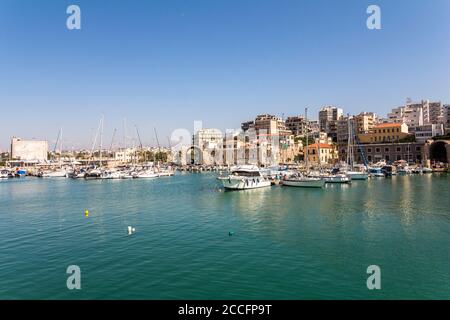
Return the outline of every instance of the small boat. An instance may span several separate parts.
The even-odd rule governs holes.
[[[102,173],[103,172],[99,169],[92,169],[88,171],[87,171],[84,176],[85,179],[101,179]]]
[[[25,169],[17,169],[15,172],[15,177],[20,177],[18,178],[26,176],[27,172]]]
[[[352,171],[348,171],[344,173],[352,180],[367,180],[369,175],[368,174],[367,172]]]
[[[371,167],[373,168],[369,168],[369,173],[371,177],[385,177],[385,174],[381,167]]]
[[[1,170],[0,173],[0,179],[8,179],[10,176],[10,172],[7,170]]]
[[[56,177],[60,178],[65,177],[67,176],[67,172],[64,170],[59,170],[55,171],[41,172],[37,175],[40,177],[51,177],[55,178]]]
[[[147,179],[151,178],[155,178],[159,177],[159,174],[154,172],[155,171],[149,170],[145,170],[147,171],[142,171],[137,173],[134,177],[135,178],[147,178]]]
[[[433,173],[433,169],[427,167],[423,167],[422,170],[422,171],[424,174]]]
[[[299,175],[294,175],[289,177],[285,177],[282,181],[282,185],[285,186],[296,187],[317,188],[323,188],[325,184],[325,180],[319,177],[311,177]]]
[[[101,176],[101,179],[121,179],[122,177],[122,172],[118,171],[104,171]]]
[[[221,181],[224,188],[230,190],[242,190],[259,188],[271,186],[271,181],[262,175],[261,170],[256,166],[248,165],[244,165],[236,168],[232,170],[231,174],[225,177],[220,177],[217,179]]]

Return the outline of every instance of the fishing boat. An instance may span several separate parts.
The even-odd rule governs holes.
[[[20,177],[25,177],[27,173],[27,170],[23,169],[17,169],[15,172],[15,177],[22,178]]]
[[[270,180],[263,176],[260,169],[256,166],[250,165],[243,165],[238,167],[231,171],[231,174],[225,177],[220,177],[218,178],[221,182],[224,188],[228,190],[243,190],[267,187],[271,186]]]

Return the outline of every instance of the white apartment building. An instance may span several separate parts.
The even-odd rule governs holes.
[[[392,112],[388,114],[389,122],[400,123],[406,123],[410,127],[414,127],[423,125],[428,124],[433,124],[444,123],[444,108],[441,102],[431,102],[428,100],[423,100],[420,102],[414,103],[409,101],[403,106],[396,108],[392,109]]]
[[[420,126],[418,126],[414,128],[413,129],[414,135],[415,133],[416,142],[425,143],[427,140],[431,139],[436,136],[440,136],[444,135],[444,126],[441,122],[440,124],[428,124]]]

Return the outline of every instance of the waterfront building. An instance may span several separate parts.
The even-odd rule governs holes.
[[[320,131],[326,132],[333,140],[333,141],[337,141],[337,121],[343,117],[343,109],[331,106],[327,106],[322,108],[319,112],[319,121]]]
[[[376,163],[383,160],[389,163],[400,160],[404,160],[410,163],[423,163],[425,156],[423,143],[413,142],[408,142],[402,143],[393,142],[389,143],[378,143],[361,145],[353,145],[353,152],[355,156],[355,161],[360,164],[364,163],[364,159],[370,163]],[[346,160],[347,147],[340,147],[339,152],[339,158],[342,162]]]
[[[444,134],[444,125],[440,123],[441,124],[426,124],[424,125],[411,128],[411,134],[412,132],[415,136],[415,140],[418,142],[424,143],[428,140],[431,139],[436,136],[443,136]]]
[[[37,162],[44,162],[48,160],[48,141],[42,140],[23,140],[19,138],[13,137],[11,140],[11,156],[12,160],[30,161]]]
[[[335,163],[338,158],[337,154],[337,150],[335,146],[331,144],[318,142],[308,146],[308,159],[309,163],[318,165],[329,164]]]
[[[400,124],[401,123],[390,123],[386,124],[378,124],[374,126],[372,132],[357,135],[359,142],[363,144],[368,143],[398,142],[403,139],[409,136],[408,130],[408,126],[404,123]]]

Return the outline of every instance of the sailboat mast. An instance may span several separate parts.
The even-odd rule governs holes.
[[[63,134],[63,130],[64,129],[60,128],[60,156],[59,161],[61,165],[62,159],[63,142],[62,138]]]
[[[101,129],[100,134],[100,167],[102,164],[102,154],[103,140],[103,136],[104,120],[104,116],[102,115],[100,122],[100,131]]]
[[[308,123],[307,112],[308,108],[305,108],[305,113],[306,131],[306,156],[305,160],[306,166],[306,172],[308,172],[309,171],[308,162],[309,155],[308,150],[308,141],[309,137],[308,132]]]

